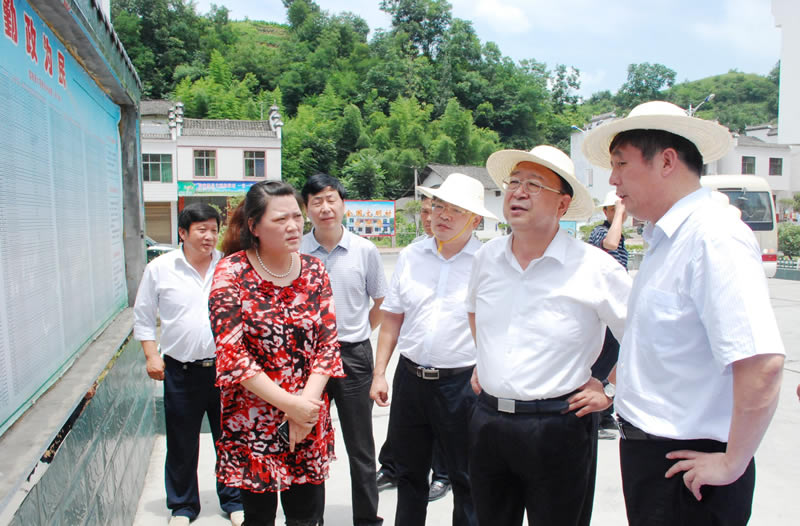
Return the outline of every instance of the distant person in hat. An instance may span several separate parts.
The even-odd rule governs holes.
[[[614,189],[607,193],[604,200],[599,206],[606,218],[604,222],[593,229],[589,238],[589,243],[601,249],[613,257],[621,266],[627,270],[628,252],[625,246],[625,237],[623,233],[623,224],[627,216],[624,206],[617,196]],[[619,343],[613,335],[607,328],[600,356],[592,367],[592,375],[605,383],[618,358]],[[615,439],[617,426],[613,416],[613,404],[601,413],[599,439]]]
[[[727,205],[715,202],[710,191],[699,184],[703,165],[723,157],[733,141],[728,130],[719,124],[688,116],[681,108],[667,102],[648,102],[635,107],[627,117],[602,125],[587,134],[582,150],[592,164],[612,168],[610,181],[630,214],[648,222],[643,234],[649,248],[635,279],[628,306],[628,320],[616,372],[618,385],[615,405],[620,425],[620,460],[628,520],[631,525],[745,525],[750,517],[755,480],[753,456],[769,424],[777,404],[785,353],[771,306],[756,238],[743,222],[733,220]]]
[[[453,172],[438,189],[419,187],[420,192],[432,198],[432,229],[435,237],[408,246],[399,255],[386,297],[381,309],[385,311],[379,337],[371,397],[381,406],[389,406],[389,390],[384,371],[395,348],[401,355],[394,378],[389,430],[397,470],[398,492],[395,524],[399,526],[421,526],[425,524],[429,493],[428,474],[430,470],[434,439],[441,444],[454,495],[453,525],[476,525],[467,470],[467,421],[476,399],[468,383],[475,363],[475,347],[471,336],[464,304],[468,281],[475,253],[482,244],[471,235],[483,217],[495,218],[484,206],[484,187],[478,180]]]
[[[606,391],[600,380],[592,377],[590,368],[600,353],[606,326],[619,338],[623,333],[630,279],[624,269],[609,256],[560,230],[559,220],[586,220],[594,207],[589,193],[575,177],[573,163],[564,153],[550,146],[538,146],[531,151],[505,150],[492,154],[486,164],[490,176],[505,192],[503,207],[505,219],[513,228],[513,234],[489,241],[476,255],[467,293],[467,309],[477,346],[477,364],[472,383],[479,400],[469,423],[469,467],[476,513],[480,526],[521,526],[525,511],[531,524],[556,525],[589,525],[595,485],[598,413],[612,404],[613,385]]]

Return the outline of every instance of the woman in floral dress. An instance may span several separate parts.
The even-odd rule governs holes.
[[[223,244],[227,256],[217,266],[209,300],[210,319],[217,346],[217,383],[221,389],[222,431],[218,444],[217,477],[222,484],[241,489],[246,526],[274,525],[279,490],[287,526],[313,526],[322,523],[324,504],[324,485],[330,461],[334,459],[334,436],[329,413],[329,402],[324,390],[328,378],[344,376],[337,338],[333,299],[327,273],[318,258],[298,254],[303,223],[299,197],[291,185],[276,181],[265,181],[252,186],[242,204],[231,219]],[[280,437],[277,426],[288,419],[288,441]]]

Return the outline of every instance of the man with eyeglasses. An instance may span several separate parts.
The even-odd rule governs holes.
[[[395,347],[401,355],[393,382],[394,393],[389,426],[389,438],[393,447],[398,479],[398,491],[395,524],[405,526],[424,526],[429,496],[428,474],[430,469],[434,439],[441,444],[454,495],[453,525],[476,525],[467,467],[467,420],[477,398],[468,384],[475,362],[475,347],[470,332],[465,304],[467,285],[475,254],[482,244],[471,236],[483,217],[495,218],[484,206],[484,187],[479,181],[462,174],[450,174],[439,189],[419,187],[421,192],[432,197],[432,228],[434,237],[408,246],[399,255],[385,300],[380,308],[385,312],[378,342],[371,396],[379,406],[389,406],[389,390],[385,375],[386,368]]]
[[[573,163],[564,153],[550,146],[539,146],[530,151],[505,150],[491,154],[486,165],[492,179],[505,189],[503,215],[514,233],[488,242],[476,255],[468,287],[466,308],[477,347],[477,365],[471,382],[479,400],[469,423],[469,468],[476,514],[480,525],[521,525],[525,510],[531,524],[588,525],[591,517],[596,466],[598,412],[609,406],[614,393],[591,375],[591,367],[600,353],[606,326],[620,339],[623,332],[630,278],[620,265],[597,248],[572,238],[558,227],[561,219],[583,220],[591,215],[594,204],[586,188],[575,178]]]

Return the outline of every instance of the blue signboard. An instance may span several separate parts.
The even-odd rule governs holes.
[[[380,236],[395,236],[395,201],[372,201],[346,200],[345,205],[345,226],[352,232],[365,237]]]
[[[244,195],[255,182],[251,181],[244,182],[240,181],[210,181],[206,182],[190,181],[178,181],[178,197],[197,196],[217,196]]]

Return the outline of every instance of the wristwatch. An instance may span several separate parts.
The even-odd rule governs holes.
[[[615,384],[611,383],[607,380],[603,380],[603,391],[607,397],[613,400],[615,396],[616,392],[616,388]]]

